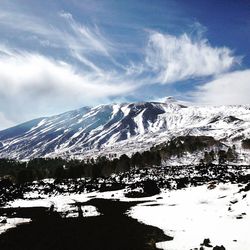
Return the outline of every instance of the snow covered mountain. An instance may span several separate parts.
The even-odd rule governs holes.
[[[92,108],[86,107],[54,116],[36,119],[2,131],[0,131],[0,158],[4,157],[20,159],[27,159],[35,157],[53,157],[57,156],[82,158],[88,156],[103,154],[120,154],[125,153],[129,154],[133,152],[146,150],[152,146],[166,141],[176,136],[185,135],[207,135],[223,141],[230,144],[240,145],[241,140],[245,138],[250,138],[250,105],[230,106],[195,106],[176,101],[173,97],[168,97],[165,102],[153,102],[129,103],[106,105],[102,105]]]

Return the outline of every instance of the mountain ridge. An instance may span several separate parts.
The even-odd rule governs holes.
[[[95,156],[101,154],[124,153],[130,154],[136,151],[142,151],[168,140],[176,136],[185,135],[203,135],[212,136],[217,139],[222,140],[230,144],[234,143],[240,147],[241,140],[250,137],[250,105],[208,106],[188,105],[176,100],[172,97],[167,97],[164,102],[144,102],[132,103],[110,104],[100,105],[96,107],[84,107],[49,117],[39,118],[18,125],[11,128],[0,131],[0,158],[28,159],[38,157],[75,157],[79,158]]]

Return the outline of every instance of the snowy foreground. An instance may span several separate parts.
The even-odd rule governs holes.
[[[199,249],[205,238],[209,238],[212,246],[221,245],[230,250],[250,250],[250,237],[248,237],[248,231],[250,223],[250,193],[249,188],[245,188],[248,184],[242,184],[220,183],[213,182],[213,183],[204,184],[200,186],[168,191],[163,191],[158,195],[145,198],[126,198],[124,195],[125,190],[114,191],[110,192],[94,192],[86,194],[70,194],[39,198],[27,199],[35,195],[31,193],[28,198],[11,201],[5,207],[39,207],[37,206],[49,207],[53,204],[56,210],[66,217],[73,217],[78,215],[75,206],[72,205],[76,202],[84,202],[94,198],[117,199],[121,201],[127,201],[136,200],[144,202],[131,208],[126,214],[146,224],[155,226],[163,230],[166,234],[175,238],[171,241],[157,243],[157,247],[170,250]],[[30,219],[6,218],[6,223],[1,223],[2,217],[0,221],[0,234],[9,228],[23,222],[28,223]],[[82,208],[83,210],[83,216],[96,216],[100,215],[94,206],[86,206]],[[204,247],[204,249],[213,249],[209,248]]]
[[[250,192],[239,192],[239,185],[225,184],[220,184],[212,189],[208,189],[207,185],[168,192],[160,194],[161,200],[155,197],[154,201],[141,204],[133,208],[129,214],[133,217],[144,223],[152,225],[157,227],[163,229],[166,234],[174,237],[173,241],[163,242],[157,243],[157,247],[170,250],[194,249],[199,247],[205,238],[209,238],[213,246],[218,245],[223,245],[226,249],[235,250],[250,250],[250,240],[248,233],[250,222],[249,208],[250,202]]]

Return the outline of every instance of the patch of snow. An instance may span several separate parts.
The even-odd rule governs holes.
[[[81,206],[82,214],[83,217],[86,217],[99,216],[100,214],[97,210],[95,206],[85,205],[86,206]],[[79,217],[79,213],[77,208],[74,206],[72,206],[72,209],[68,210],[67,213],[66,218],[72,218]]]
[[[4,233],[5,232],[9,229],[14,228],[19,225],[24,223],[28,223],[31,222],[31,219],[25,218],[12,218],[0,217],[0,234]]]
[[[161,194],[162,199],[158,199],[151,197],[153,201],[146,203],[140,204],[132,208],[130,212],[131,216],[146,224],[152,225],[157,227],[163,229],[166,234],[175,238],[171,241],[157,243],[157,247],[169,250],[182,250],[198,248],[205,238],[210,238],[212,245],[224,245],[225,249],[236,250],[250,250],[250,239],[248,235],[250,216],[249,212],[250,200],[250,193],[240,192],[237,184],[219,184],[213,189],[208,189],[206,185],[168,192]]]

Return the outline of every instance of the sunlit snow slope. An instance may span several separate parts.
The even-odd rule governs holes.
[[[128,153],[148,149],[153,145],[166,141],[175,136],[186,135],[208,135],[232,144],[238,144],[242,139],[250,137],[250,106],[199,106],[187,105],[177,101],[172,98],[167,98],[165,102],[150,102],[103,105],[92,108],[86,107],[51,117],[41,118],[1,131],[0,132],[0,158],[4,157],[22,159],[26,159],[36,157],[53,157],[57,156],[68,157],[72,156],[80,158],[86,156],[90,156],[99,154]]]

